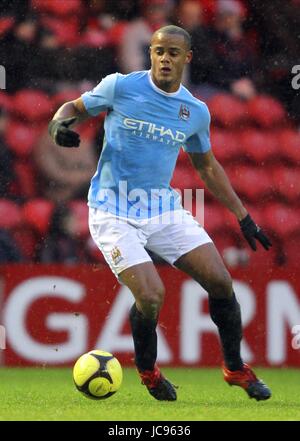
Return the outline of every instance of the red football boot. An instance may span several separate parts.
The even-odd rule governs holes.
[[[262,381],[258,379],[254,373],[247,364],[243,363],[243,370],[231,371],[223,365],[223,370],[224,380],[231,386],[235,385],[243,388],[247,393],[250,398],[255,398],[257,401],[262,400],[268,400],[271,396],[271,391]]]
[[[177,398],[175,387],[162,375],[158,367],[155,365],[153,370],[143,371],[138,371],[142,381],[142,384],[146,386],[149,392],[152,396],[158,400],[175,401]]]

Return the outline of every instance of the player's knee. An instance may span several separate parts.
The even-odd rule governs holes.
[[[162,306],[164,299],[165,293],[165,289],[163,285],[160,285],[143,287],[140,291],[138,297],[138,302],[141,310],[145,317],[152,319],[156,319]]]
[[[227,270],[226,270],[214,277],[214,279],[210,281],[209,286],[209,295],[214,298],[218,298],[220,299],[225,298],[229,298],[231,297],[233,292],[231,276]]]

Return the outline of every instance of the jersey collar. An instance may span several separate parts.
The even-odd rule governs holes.
[[[148,77],[151,87],[157,92],[163,95],[171,97],[171,96],[175,96],[179,94],[181,90],[182,86],[181,83],[177,91],[169,93],[164,91],[155,85],[155,84],[152,79],[151,75],[151,71],[149,69],[148,73]]]

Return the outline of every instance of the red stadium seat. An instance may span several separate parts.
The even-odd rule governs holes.
[[[228,210],[227,208],[223,207],[223,221],[224,229],[226,229],[228,233],[231,232],[232,234],[239,235],[240,233],[240,228],[237,220],[235,215]]]
[[[217,232],[212,235],[213,241],[218,251],[222,256],[227,267],[231,267],[245,266],[247,263],[249,252],[239,248],[239,239],[237,235],[233,233],[229,230],[225,231]]]
[[[95,48],[104,47],[108,45],[109,43],[109,37],[108,32],[98,29],[87,29],[87,31],[83,34],[81,39],[80,40],[80,45]]]
[[[239,226],[237,221],[234,215],[226,208],[220,203],[215,201],[217,200],[212,198],[212,202],[207,202],[207,197],[205,199],[204,207],[201,207],[204,212],[204,227],[208,232],[210,234],[220,234],[218,233],[227,234],[233,234],[235,237],[239,230]],[[193,208],[193,215],[195,215],[195,208]]]
[[[214,234],[219,231],[224,229],[224,224],[223,209],[221,205],[219,204],[205,204],[204,207],[204,227],[206,231],[210,234]]]
[[[229,247],[236,247],[238,244],[238,240],[237,236],[228,229],[225,234],[225,231],[220,231],[213,234],[213,239],[217,248],[218,248],[218,251],[222,254],[224,250],[225,249]]]
[[[87,237],[89,233],[88,218],[88,209],[87,202],[84,200],[74,200],[69,203],[69,206],[74,217],[76,224],[76,231],[78,236],[82,238]]]
[[[25,124],[16,120],[10,120],[7,126],[5,134],[5,140],[10,148],[17,156],[22,157],[27,156],[31,153],[34,146],[40,136],[41,127],[33,127],[28,124]]]
[[[208,105],[211,115],[213,124],[215,121],[223,126],[228,127],[237,125],[247,120],[247,105],[240,100],[229,94],[218,94],[213,97],[208,101]]]
[[[245,262],[248,267],[252,267],[259,268],[263,272],[273,267],[278,263],[276,259],[278,252],[276,248],[276,244],[274,240],[270,235],[269,231],[266,232],[272,243],[272,246],[267,252],[259,242],[256,242],[257,250],[254,252],[250,247],[245,238],[242,235],[240,244],[244,253],[247,253],[247,261]]]
[[[23,258],[28,261],[33,261],[35,257],[38,241],[37,235],[35,233],[32,228],[22,225],[13,230],[12,234],[15,241],[22,254]]]
[[[283,247],[283,253],[287,260],[286,264],[297,264],[300,260],[300,245],[299,247],[300,239],[300,232],[298,232],[295,236],[287,238],[284,242]]]
[[[22,219],[22,215],[20,207],[15,203],[12,201],[5,199],[0,199],[0,228],[12,229],[16,227],[21,223]]]
[[[117,46],[120,44],[123,38],[124,32],[125,32],[128,25],[128,22],[126,21],[119,21],[108,30],[109,34],[109,40],[110,44]]]
[[[63,90],[52,97],[52,106],[54,111],[56,111],[60,106],[66,102],[75,100],[76,99],[81,95],[80,91],[76,89],[66,89],[68,90]]]
[[[192,165],[186,166],[181,164],[177,164],[174,173],[171,183],[171,186],[176,189],[177,188],[181,190],[187,189],[202,188],[201,180],[197,172]]]
[[[101,117],[99,114],[98,118],[89,119],[78,125],[76,129],[78,131],[80,135],[82,140],[86,142],[93,142],[94,137],[95,138],[96,134],[99,129],[99,123],[102,124]]]
[[[287,129],[280,132],[278,137],[279,141],[281,155],[286,158],[300,165],[300,132],[295,130]]]
[[[177,165],[179,164],[188,167],[191,163],[188,155],[187,152],[185,152],[183,148],[180,148],[180,149],[177,161]]]
[[[280,102],[274,98],[270,96],[264,95],[260,95],[249,101],[248,106],[248,110],[250,118],[254,121],[260,126],[265,128],[269,128],[284,124],[286,120],[286,113],[284,108]]]
[[[14,17],[6,16],[2,16],[4,17],[0,17],[0,36],[2,39],[4,35],[11,29],[15,22],[15,18]]]
[[[36,183],[35,172],[33,166],[31,162],[24,163],[23,161],[15,161],[14,166],[14,171],[17,179],[18,189],[18,193],[22,195],[22,197],[31,198],[35,197],[37,192]]]
[[[105,259],[103,255],[99,249],[96,244],[91,237],[88,237],[86,243],[86,249],[91,259],[96,262],[102,263],[105,265],[107,265]]]
[[[41,121],[50,118],[53,110],[52,108],[51,101],[47,95],[43,92],[38,90],[28,89],[24,89],[19,91],[15,94],[14,101],[14,105],[13,109],[15,113],[30,122],[37,121]]]
[[[29,226],[39,234],[41,235],[45,235],[49,228],[52,214],[54,209],[54,205],[51,201],[43,199],[34,199],[24,204],[23,209],[23,217],[28,226]]]
[[[46,12],[54,14],[58,16],[68,16],[72,14],[80,14],[81,9],[82,5],[81,0],[69,0],[65,1],[59,0],[31,0],[31,7],[33,10],[37,10],[42,12]]]
[[[275,203],[273,204],[269,204],[264,210],[263,214],[265,222],[268,228],[272,229],[274,233],[283,239],[296,233],[300,233],[300,212],[299,208],[295,209],[286,205]]]
[[[237,193],[245,196],[249,199],[255,201],[260,200],[273,192],[273,182],[269,172],[267,168],[259,169],[252,167],[243,166],[235,167],[234,166],[227,169],[226,170],[233,186]]]
[[[239,136],[241,151],[248,157],[253,160],[257,162],[261,162],[267,160],[277,159],[280,149],[277,136],[271,132],[265,132],[253,129],[249,129],[241,132]]]
[[[2,108],[7,111],[9,111],[11,110],[13,105],[12,100],[12,98],[6,93],[0,90],[0,108]]]
[[[283,197],[293,202],[297,200],[300,196],[300,190],[299,169],[297,168],[282,167],[278,168],[274,168],[273,177],[274,187],[279,194]]]
[[[238,158],[241,154],[239,141],[237,136],[234,132],[217,129],[213,129],[211,132],[211,143],[213,151],[217,159],[223,162],[230,161],[233,159]]]
[[[50,29],[55,35],[57,39],[58,44],[62,46],[73,47],[80,43],[81,41],[79,25],[77,18],[77,16],[72,16],[68,19],[64,19],[53,17],[46,16],[42,18],[41,22],[44,27]]]

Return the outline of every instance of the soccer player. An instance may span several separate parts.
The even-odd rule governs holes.
[[[116,277],[130,289],[135,299],[129,315],[135,350],[135,362],[142,381],[152,396],[158,400],[176,400],[176,389],[162,374],[156,364],[157,352],[157,339],[156,328],[164,297],[164,285],[145,247],[192,277],[208,292],[211,318],[218,328],[224,358],[223,371],[225,381],[231,385],[237,385],[243,388],[252,399],[265,400],[271,396],[271,391],[242,360],[240,353],[242,331],[240,307],[233,291],[231,278],[213,242],[200,224],[182,207],[179,195],[169,186],[180,148],[183,146],[206,185],[213,195],[235,215],[242,232],[252,249],[256,251],[256,240],[267,250],[271,245],[269,239],[255,223],[234,191],[222,167],[212,153],[209,138],[210,115],[206,105],[194,97],[181,83],[184,66],[192,60],[190,35],[184,29],[174,26],[166,26],[153,33],[150,47],[151,71],[139,71],[124,75],[116,73],[107,76],[91,91],[83,94],[80,98],[66,103],[57,111],[49,125],[49,132],[56,144],[65,147],[79,147],[81,137],[70,127],[86,118],[106,111],[104,144],[96,173],[92,179],[88,197],[90,233]]]

